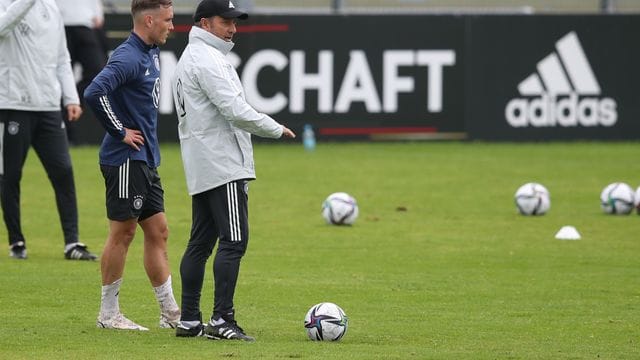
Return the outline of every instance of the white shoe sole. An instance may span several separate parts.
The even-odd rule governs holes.
[[[100,316],[97,321],[97,327],[100,328],[110,329],[125,330],[147,331],[150,329],[137,324],[123,316],[122,314],[119,314],[114,317],[109,319],[103,319],[102,320]]]

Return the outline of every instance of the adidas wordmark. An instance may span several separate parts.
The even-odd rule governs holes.
[[[518,85],[518,91],[522,97],[511,99],[505,109],[505,116],[508,123],[513,127],[555,127],[598,126],[611,127],[616,123],[618,118],[617,105],[614,99],[606,97],[601,97],[601,89],[582,47],[576,33],[572,31],[556,42],[556,50],[537,63],[536,71]]]

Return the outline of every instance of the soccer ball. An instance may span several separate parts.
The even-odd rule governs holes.
[[[550,208],[550,196],[548,190],[542,184],[531,182],[523,185],[517,190],[514,197],[516,205],[520,213],[524,215],[544,215]]]
[[[344,311],[336,304],[328,302],[324,302],[315,305],[310,308],[305,317],[304,325],[309,339],[316,341],[339,341],[345,334],[348,327],[348,319]]]
[[[359,211],[356,199],[344,192],[337,192],[328,196],[322,205],[322,213],[323,217],[328,224],[339,225],[350,225],[354,223],[358,216]]]
[[[628,184],[620,182],[616,182],[605,187],[600,196],[601,202],[601,206],[604,212],[608,214],[616,214],[625,215],[630,213],[634,207],[634,191]]]
[[[638,214],[640,214],[640,185],[636,190],[634,198],[634,205]]]

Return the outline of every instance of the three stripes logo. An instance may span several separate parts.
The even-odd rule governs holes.
[[[597,126],[612,127],[617,121],[618,116],[616,100],[601,96],[601,89],[576,33],[571,31],[555,43],[556,50],[537,63],[536,71],[523,80],[518,86],[519,93],[522,97],[511,99],[505,109],[505,116],[508,123],[513,127],[517,128],[530,126],[537,127],[575,127],[579,126],[590,127]]]

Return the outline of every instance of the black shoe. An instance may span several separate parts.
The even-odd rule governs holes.
[[[255,338],[252,337],[245,334],[243,329],[239,327],[235,321],[226,321],[219,325],[214,325],[210,323],[207,324],[204,329],[204,334],[206,338],[217,340],[241,340],[249,342],[255,341]]]
[[[27,251],[25,243],[22,241],[17,242],[17,243],[10,245],[10,251],[9,256],[16,259],[27,259]]]
[[[204,336],[204,325],[200,324],[194,327],[188,328],[182,325],[182,324],[178,324],[176,328],[176,337],[195,337]]]
[[[85,244],[78,242],[71,248],[65,252],[65,258],[68,260],[88,260],[93,261],[97,259],[97,256],[89,252],[87,247]]]

